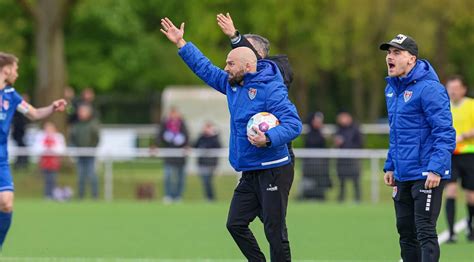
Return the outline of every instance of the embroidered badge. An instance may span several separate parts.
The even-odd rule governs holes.
[[[7,100],[3,100],[3,104],[2,107],[6,112],[9,108],[9,101]]]
[[[248,95],[251,100],[252,100],[256,97],[257,91],[257,89],[253,88],[249,88]]]
[[[405,91],[404,94],[404,101],[407,102],[410,100],[413,94],[413,91]]]
[[[397,186],[394,186],[393,188],[392,197],[395,198],[397,194],[398,190]]]
[[[398,34],[395,38],[390,41],[398,44],[402,44],[407,38],[408,37],[402,34]]]

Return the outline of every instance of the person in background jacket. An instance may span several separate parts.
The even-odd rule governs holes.
[[[77,114],[78,118],[77,122],[71,127],[69,140],[72,147],[87,148],[96,148],[99,142],[99,122],[93,115],[93,107],[89,104],[85,103],[78,106]],[[98,179],[95,166],[95,156],[91,155],[85,155],[77,157],[78,187],[78,197],[82,200],[85,196],[85,190],[87,179],[91,185],[92,198],[97,199],[98,197]]]
[[[326,198],[325,193],[332,185],[329,174],[329,158],[304,158],[303,161],[301,187],[301,193],[300,198],[303,199],[325,200]],[[324,115],[320,112],[316,112],[311,114],[308,120],[309,130],[305,137],[304,144],[305,148],[326,148],[326,139],[323,134],[322,130],[324,123]]]
[[[288,92],[284,85],[282,77],[276,64],[268,60],[263,59],[258,61],[253,51],[246,47],[239,47],[229,52],[224,70],[215,66],[191,43],[187,43],[184,39],[184,22],[178,30],[167,17],[161,20],[162,27],[161,32],[173,43],[179,48],[178,53],[191,70],[210,86],[219,92],[227,96],[228,106],[231,118],[230,125],[229,161],[236,171],[242,171],[242,177],[234,192],[227,220],[227,228],[244,255],[249,261],[265,261],[266,259],[249,227],[250,223],[259,215],[263,223],[266,236],[270,245],[271,261],[291,261],[291,256],[286,225],[286,213],[288,198],[294,175],[291,159],[286,144],[293,140],[301,133],[302,127],[296,108],[288,99]],[[281,124],[263,133],[256,127],[250,127],[255,131],[256,135],[247,134],[247,123],[252,116],[260,112],[270,112],[279,119]]]
[[[384,167],[384,181],[387,186],[393,187],[393,195],[401,254],[403,261],[438,261],[440,256],[436,225],[441,207],[443,187],[446,182],[451,176],[451,156],[456,144],[456,136],[453,126],[449,97],[446,90],[440,82],[433,68],[427,60],[418,58],[418,46],[413,38],[403,34],[399,34],[389,42],[381,44],[379,48],[386,51],[386,62],[388,71],[387,84],[385,92],[390,131],[389,136],[389,149]]]
[[[256,34],[249,34],[241,35],[234,25],[231,17],[229,13],[225,15],[221,14],[217,14],[217,22],[223,33],[229,37],[231,41],[232,50],[238,47],[248,47],[253,51],[258,59],[267,59],[273,61],[278,67],[279,71],[282,75],[285,86],[289,91],[293,78],[293,71],[288,59],[288,55],[275,55],[271,56],[269,55],[270,47],[270,43],[268,39]],[[291,141],[287,144],[292,163],[294,166],[295,158]]]
[[[189,140],[189,136],[186,124],[183,118],[177,108],[172,107],[165,118],[161,121],[156,140],[156,145],[165,148],[185,149],[188,145]],[[176,202],[181,200],[185,185],[186,176],[185,171],[186,157],[182,156],[176,157],[168,157],[164,158],[164,188],[165,194],[163,200],[166,203]]]
[[[363,147],[363,141],[359,126],[355,123],[351,114],[345,111],[340,111],[337,116],[337,129],[334,138],[334,144],[337,148],[346,149],[355,149]],[[338,199],[341,203],[345,198],[345,185],[348,180],[352,180],[354,188],[355,200],[357,204],[361,200],[360,177],[360,170],[361,168],[359,159],[343,158],[337,158],[337,172],[340,183],[340,189]]]
[[[199,175],[203,183],[203,187],[205,192],[205,196],[208,201],[215,201],[215,193],[212,182],[214,175],[214,173],[218,163],[218,157],[202,155],[198,159],[198,165]],[[219,135],[215,127],[212,122],[206,122],[204,126],[201,134],[197,140],[195,144],[195,148],[202,149],[217,149],[221,148],[221,144],[219,139]]]
[[[56,126],[51,122],[45,122],[44,124],[43,131],[37,134],[33,147],[34,152],[40,156],[39,164],[44,180],[44,197],[48,199],[54,199],[53,192],[56,186],[57,175],[61,165],[61,154],[65,153],[66,149],[64,136],[59,132],[57,130]]]

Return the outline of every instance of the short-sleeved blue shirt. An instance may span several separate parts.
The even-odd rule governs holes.
[[[4,89],[0,90],[0,191],[4,191],[8,190],[13,191],[13,185],[8,164],[8,159],[7,144],[10,127],[13,116],[18,106],[23,100],[21,96],[16,92],[14,88],[10,86],[6,86]]]

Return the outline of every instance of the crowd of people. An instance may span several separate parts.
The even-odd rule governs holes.
[[[346,110],[340,110],[337,116],[335,133],[331,136],[327,136],[323,133],[324,121],[324,115],[321,111],[310,114],[307,122],[309,129],[308,133],[304,137],[304,148],[329,148],[331,144],[334,148],[349,149],[358,149],[363,148],[363,137],[358,123],[354,120],[352,115]],[[326,199],[326,191],[331,188],[333,184],[330,174],[330,158],[302,158],[302,176],[299,199],[303,199],[323,201]],[[336,158],[336,171],[339,184],[339,188],[338,201],[343,202],[345,199],[346,183],[349,179],[352,183],[354,188],[354,201],[357,203],[361,201],[361,191],[360,180],[361,166],[360,159],[340,158]]]
[[[58,186],[57,181],[58,175],[61,169],[62,156],[66,151],[66,146],[94,148],[98,146],[100,129],[99,122],[99,113],[95,104],[95,91],[90,87],[83,89],[79,97],[76,97],[73,87],[66,87],[64,91],[64,97],[67,104],[65,109],[67,116],[67,124],[66,137],[59,131],[57,126],[52,121],[46,121],[40,125],[41,129],[36,134],[33,138],[30,145],[33,153],[39,156],[39,160],[38,164],[44,183],[44,196],[46,199],[61,200],[69,199],[72,195],[72,190],[67,187],[62,187]],[[77,181],[78,195],[79,199],[84,199],[86,192],[86,185],[90,183],[91,195],[96,200],[99,195],[98,178],[96,173],[95,160],[94,156],[87,155],[79,156],[75,160],[77,171]],[[12,123],[12,136],[18,147],[23,147],[28,146],[26,142],[26,129],[29,121],[23,114],[15,114]],[[16,158],[14,165],[14,169],[23,169],[28,167],[29,161],[29,157],[25,155],[21,155]],[[26,102],[29,96],[24,94],[23,98]]]

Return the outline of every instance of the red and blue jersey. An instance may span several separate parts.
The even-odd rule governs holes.
[[[8,162],[7,144],[8,136],[12,119],[15,112],[18,106],[23,100],[21,96],[16,92],[14,88],[10,86],[6,86],[4,89],[0,90],[0,162]]]
[[[12,119],[14,114],[17,109],[18,105],[22,103],[23,100],[21,96],[16,92],[14,88],[10,86],[6,86],[4,89],[0,90],[0,191],[10,190],[13,191],[13,184],[9,169],[8,162],[8,157],[7,146],[8,136]]]

